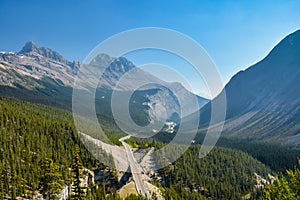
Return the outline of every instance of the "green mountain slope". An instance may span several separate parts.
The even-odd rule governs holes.
[[[72,156],[75,147],[79,147],[82,160],[84,166],[91,169],[96,166],[96,161],[80,142],[80,140],[77,135],[77,131],[74,126],[72,116],[70,112],[47,106],[11,99],[0,97],[0,142],[1,146],[0,157],[0,175],[1,179],[0,190],[0,197],[11,199],[18,197],[31,198],[35,196],[43,177],[44,172],[43,163],[48,160],[52,160],[62,178],[62,186],[70,184],[70,173],[69,169],[72,165]],[[249,192],[253,189],[254,179],[254,172],[264,176],[271,171],[268,168],[248,155],[239,151],[220,148],[215,149],[209,156],[201,160],[198,159],[199,146],[195,145],[190,148],[179,160],[160,171],[161,180],[159,184],[166,199],[174,198],[185,199],[183,198],[203,199],[210,196],[216,198],[231,197],[235,199]],[[105,123],[110,136],[116,129],[113,124],[107,117]],[[105,191],[101,186],[99,190],[92,190],[95,198],[105,195]],[[153,141],[152,146],[160,147],[164,144]],[[104,156],[103,159],[110,159],[110,156]],[[141,143],[137,139],[136,143]]]
[[[70,173],[69,168],[71,167],[74,148],[79,146],[80,156],[85,167],[90,168],[96,166],[96,161],[80,142],[75,128],[73,124],[71,113],[66,111],[38,104],[34,104],[22,101],[4,98],[0,97],[0,161],[0,197],[11,199],[18,197],[24,197],[31,198],[35,195],[44,174],[43,163],[50,159],[57,168],[57,173],[62,176],[62,186],[70,184]],[[110,159],[108,156],[102,159]]]
[[[162,178],[162,182],[164,186],[186,187],[191,191],[196,191],[206,197],[212,197],[215,199],[240,199],[251,191],[252,195],[255,191],[255,187],[256,181],[254,177],[254,172],[264,177],[267,177],[268,173],[271,173],[270,169],[250,156],[242,152],[235,150],[215,147],[209,155],[202,159],[199,159],[200,145],[195,145],[185,152],[182,157],[169,166],[161,170]]]

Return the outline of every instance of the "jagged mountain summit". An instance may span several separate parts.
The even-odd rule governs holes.
[[[278,142],[286,144],[300,146],[300,52],[300,29],[284,38],[263,60],[245,70],[238,73],[229,81],[225,88],[227,99],[227,108],[226,121],[223,132],[223,136],[228,136],[239,137],[251,140],[261,140],[271,142]],[[202,125],[208,122],[210,114],[210,103],[201,109],[202,117]],[[215,97],[217,98],[211,101],[217,101],[219,97]]]
[[[70,62],[65,59],[58,53],[47,48],[41,47],[31,42],[27,42],[23,48],[19,53],[4,52],[0,53],[0,85],[3,85],[12,87],[21,86],[26,88],[31,89],[35,87],[43,87],[36,81],[48,77],[54,79],[52,80],[57,80],[65,85],[71,86],[73,82],[74,76],[79,64],[77,61]]]
[[[72,64],[63,57],[63,56],[56,52],[50,49],[45,47],[41,47],[37,45],[31,41],[30,41],[25,44],[25,45],[19,53],[19,54],[23,54],[28,56],[38,54],[44,57],[67,65],[71,65]]]
[[[188,115],[204,105],[208,100],[193,94],[187,90],[179,83],[167,83],[135,66],[132,62],[123,57],[115,58],[105,54],[100,54],[93,59],[90,63],[85,65],[77,61],[69,61],[60,54],[46,47],[42,47],[32,42],[27,42],[19,53],[5,52],[0,53],[0,95],[18,98],[36,102],[44,103],[60,107],[64,107],[71,108],[72,93],[73,87],[78,87],[77,89],[89,91],[93,88],[97,88],[97,92],[96,97],[100,97],[96,101],[101,104],[101,108],[99,112],[105,110],[102,114],[111,115],[111,113],[106,107],[110,107],[110,100],[112,91],[127,92],[138,90],[135,102],[132,106],[138,109],[131,109],[137,112],[142,109],[142,112],[146,112],[148,117],[148,122],[159,118],[163,111],[162,107],[169,109],[167,117],[173,117],[175,112],[180,117],[180,109],[183,105]],[[189,106],[192,98],[196,98],[199,103],[198,107]],[[150,86],[139,88],[135,88],[145,82],[155,83]],[[176,90],[177,96],[171,92]],[[79,84],[74,85],[75,79]],[[83,70],[78,72],[82,66]],[[178,102],[179,98],[180,104]]]

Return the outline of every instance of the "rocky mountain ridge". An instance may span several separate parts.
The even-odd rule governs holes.
[[[174,116],[174,112],[180,115],[180,105],[185,107],[185,114],[190,114],[208,102],[208,100],[195,95],[187,90],[179,83],[171,83],[165,82],[135,66],[132,62],[123,57],[117,58],[113,58],[105,54],[98,54],[87,66],[77,61],[70,62],[58,53],[46,47],[41,47],[32,42],[27,42],[19,53],[4,52],[0,53],[0,86],[3,86],[1,94],[19,98],[23,98],[15,94],[22,90],[27,89],[23,93],[25,94],[33,92],[32,96],[37,96],[42,95],[43,99],[55,96],[55,102],[60,102],[62,98],[67,104],[71,104],[72,92],[73,87],[89,91],[92,87],[97,87],[97,91],[110,90],[115,91],[125,92],[141,90],[139,100],[143,100],[143,102],[138,102],[139,108],[144,110],[150,116],[149,120],[158,119],[168,103],[168,117]],[[191,98],[195,98],[199,103],[199,107],[194,107],[190,106]],[[153,83],[139,88],[136,87],[146,82]],[[104,104],[110,105],[109,101],[100,101]],[[6,92],[6,90],[11,90],[14,88],[19,90],[15,91]],[[153,94],[153,89],[159,89]],[[79,83],[74,86],[75,80]],[[176,96],[171,92],[175,90]],[[177,104],[180,99],[181,105]],[[83,70],[79,71],[82,66]],[[132,105],[136,106],[137,103]]]

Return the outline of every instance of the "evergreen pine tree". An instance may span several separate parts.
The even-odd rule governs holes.
[[[86,199],[86,191],[85,193],[86,188],[81,185],[81,181],[83,177],[82,170],[83,172],[83,167],[81,161],[79,153],[79,149],[80,148],[76,147],[74,153],[73,162],[71,171],[72,173],[72,178],[73,182],[72,187],[72,198],[78,200],[82,200]]]
[[[59,172],[58,166],[54,164],[52,160],[50,159],[46,159],[44,163],[42,165],[42,169],[44,173],[41,178],[40,180],[39,189],[40,193],[42,194],[44,198],[51,200],[55,199],[59,199],[57,195],[61,192],[62,186],[62,176]]]

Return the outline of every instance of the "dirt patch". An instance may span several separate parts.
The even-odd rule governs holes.
[[[130,182],[122,187],[118,192],[121,198],[124,199],[131,194],[138,195],[137,191],[135,187],[135,185],[133,181]]]

